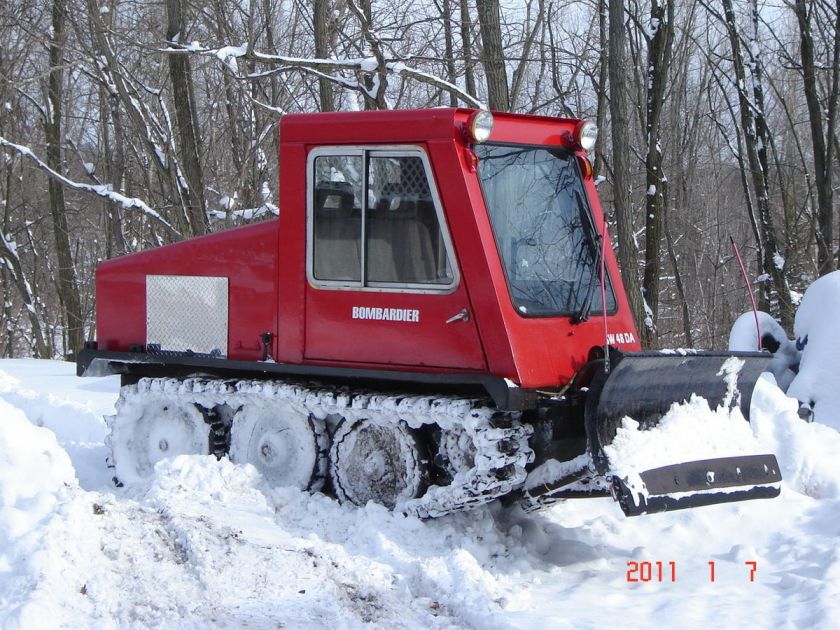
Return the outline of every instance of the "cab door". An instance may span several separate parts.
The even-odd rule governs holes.
[[[420,147],[320,147],[310,150],[307,163],[307,275],[304,352],[306,360],[459,369],[481,371],[487,368],[466,289],[462,282],[438,194],[425,151]]]

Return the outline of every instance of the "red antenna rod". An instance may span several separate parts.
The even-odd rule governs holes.
[[[600,277],[601,303],[603,320],[604,336],[604,350],[605,354],[604,359],[604,365],[605,373],[609,373],[610,369],[608,327],[606,295],[605,263],[607,242],[607,221],[605,216],[604,220],[601,238]]]

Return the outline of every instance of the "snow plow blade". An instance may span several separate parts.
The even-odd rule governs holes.
[[[686,402],[693,393],[706,399],[711,409],[724,405],[732,409],[739,407],[745,419],[749,419],[750,403],[756,381],[772,359],[768,353],[628,353],[612,352],[611,356],[612,368],[609,373],[600,372],[593,378],[587,398],[585,419],[588,445],[596,470],[608,480],[611,494],[628,516],[759,498],[771,498],[778,495],[781,478],[776,458],[773,454],[747,455],[689,461],[638,471],[620,461],[612,461],[605,448],[612,443],[624,418],[628,416],[637,422],[641,431],[652,431],[674,403]]]
[[[610,480],[610,491],[626,516],[670,511],[707,505],[761,498],[773,498],[779,495],[781,477],[775,455],[752,455],[748,456],[701,460],[666,466],[641,472],[639,476],[644,488],[631,488],[627,482],[614,476]]]

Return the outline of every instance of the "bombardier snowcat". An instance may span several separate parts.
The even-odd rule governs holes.
[[[452,108],[446,109],[284,115],[280,123],[279,214],[277,218],[105,261],[96,270],[96,336],[76,358],[79,376],[120,374],[122,385],[116,415],[107,419],[115,482],[124,484],[151,474],[157,461],[183,453],[213,454],[256,466],[268,484],[331,492],[341,501],[361,506],[371,501],[423,517],[436,517],[502,498],[534,510],[564,498],[612,495],[627,515],[778,495],[781,477],[774,455],[734,453],[728,457],[675,462],[645,470],[629,467],[612,443],[627,415],[653,434],[667,408],[697,392],[713,405],[739,405],[747,418],[753,386],[770,359],[766,353],[642,353],[606,228],[587,153],[595,142],[595,127],[586,121]]]

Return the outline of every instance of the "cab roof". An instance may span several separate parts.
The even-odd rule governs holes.
[[[439,140],[454,140],[464,143],[468,142],[465,133],[469,119],[478,110],[465,108],[434,108],[430,109],[361,111],[295,114],[286,114],[280,119],[280,142],[322,145],[327,144],[350,144],[391,143],[398,144]],[[524,144],[559,145],[563,136],[573,130],[581,120],[493,111],[494,127],[488,142],[498,142]]]

